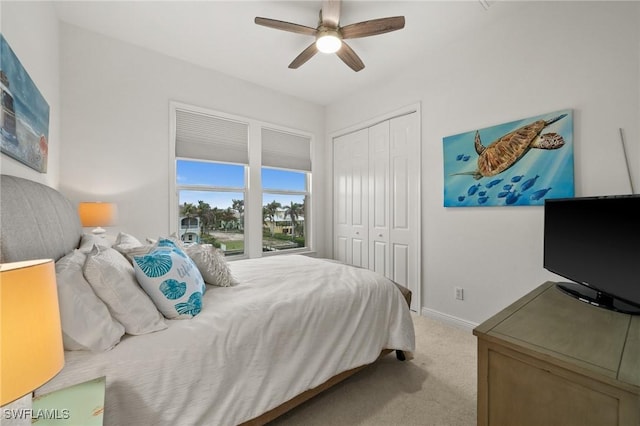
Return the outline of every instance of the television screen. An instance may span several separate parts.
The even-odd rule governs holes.
[[[544,266],[547,270],[564,277],[580,285],[558,285],[563,289],[576,297],[596,305],[612,305],[607,308],[630,313],[640,312],[640,195],[591,197],[546,200],[544,212]]]

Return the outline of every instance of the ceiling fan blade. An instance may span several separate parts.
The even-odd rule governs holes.
[[[405,20],[404,16],[382,18],[351,24],[341,28],[341,31],[343,39],[349,39],[358,38],[376,35],[394,31],[404,28],[405,24]]]
[[[301,25],[283,21],[267,18],[260,17],[256,17],[254,21],[256,24],[276,29],[300,34],[314,36],[316,35],[317,29]]]
[[[294,69],[298,68],[305,63],[315,55],[318,51],[315,42],[310,45],[304,50],[289,64],[289,68]]]
[[[337,28],[339,24],[340,13],[341,5],[341,0],[323,0],[321,12],[322,21],[322,25],[328,27],[333,28]]]
[[[352,69],[357,72],[363,69],[365,66],[363,62],[350,46],[349,46],[343,41],[340,49],[336,53],[340,59]]]

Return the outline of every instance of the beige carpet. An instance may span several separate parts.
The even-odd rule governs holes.
[[[416,351],[412,360],[403,362],[397,361],[394,354],[388,355],[373,365],[293,410],[270,424],[282,426],[297,425],[365,425],[380,426],[393,425],[420,426],[451,425],[470,426],[476,424],[476,392],[477,368],[476,337],[469,331],[459,329],[425,317],[413,315],[416,334]]]

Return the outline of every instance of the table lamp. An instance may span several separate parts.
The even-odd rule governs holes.
[[[0,407],[13,402],[12,408],[31,409],[31,392],[53,378],[64,366],[64,356],[54,262],[49,259],[0,264]]]
[[[99,235],[103,234],[107,231],[102,226],[114,226],[117,209],[115,203],[101,202],[80,202],[78,208],[79,216],[83,227],[96,227],[92,230],[92,234]]]

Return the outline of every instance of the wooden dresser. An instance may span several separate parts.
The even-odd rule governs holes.
[[[640,316],[633,316],[614,312],[586,304],[564,294],[551,282],[547,282],[474,329],[478,342],[478,425],[561,426],[611,425],[640,426]]]

